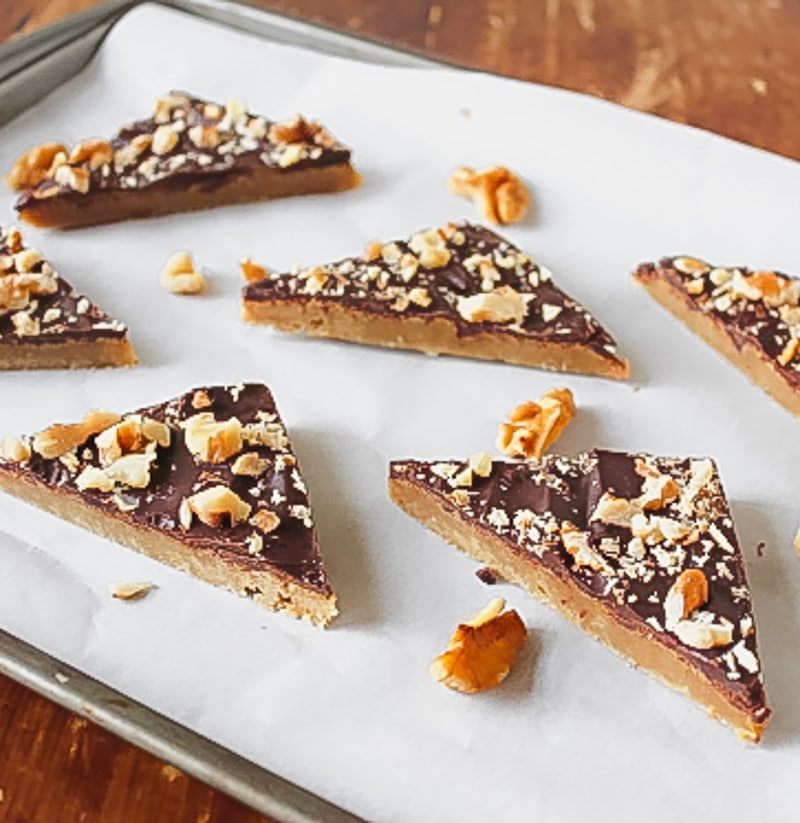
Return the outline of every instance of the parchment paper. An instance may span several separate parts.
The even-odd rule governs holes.
[[[0,540],[0,625],[235,751],[373,821],[625,820],[795,820],[800,751],[798,600],[800,563],[790,544],[800,513],[796,479],[800,456],[800,424],[656,305],[628,277],[635,263],[665,254],[691,253],[719,263],[800,271],[796,221],[800,166],[701,132],[569,93],[469,73],[375,68],[274,45],[163,9],[142,7],[120,22],[89,69],[1,132],[0,167],[34,142],[112,134],[120,124],[147,114],[157,96],[174,87],[214,99],[242,98],[251,110],[280,118],[298,111],[319,119],[352,148],[365,185],[354,191],[66,233],[26,231],[26,236],[78,287],[128,323],[143,364],[133,370],[1,374],[0,432],[21,433],[80,418],[91,407],[131,410],[205,384],[260,380],[272,386],[307,479],[325,556],[343,614],[325,633],[192,579],[2,495],[0,527],[30,545],[24,552]],[[558,446],[569,455],[596,445],[668,455],[712,455],[719,463],[746,556],[774,719],[760,747],[747,746],[681,696],[634,669],[522,591],[505,584],[490,589],[475,577],[476,565],[394,507],[385,493],[387,462],[398,457],[449,458],[492,447],[497,423],[518,403],[558,384],[573,388],[581,412]],[[371,238],[393,239],[450,219],[473,218],[472,206],[447,192],[444,181],[452,166],[509,164],[531,183],[537,205],[535,218],[503,232],[554,272],[556,280],[606,323],[633,364],[630,384],[290,337],[238,321],[239,259],[249,254],[277,270],[357,254]],[[505,596],[530,627],[531,643],[504,686],[480,696],[460,696],[431,681],[427,669],[455,627],[496,595]],[[209,274],[211,293],[195,298],[173,297],[158,286],[158,272],[170,252],[189,248]],[[140,603],[111,600],[109,583],[148,579],[159,587]],[[11,220],[13,195],[1,193],[4,222]]]

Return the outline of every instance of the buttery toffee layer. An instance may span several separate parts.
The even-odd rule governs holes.
[[[364,257],[273,275],[248,285],[242,290],[246,317],[249,305],[280,302],[332,301],[355,311],[392,318],[443,319],[454,324],[459,339],[484,334],[588,348],[620,376],[627,376],[627,363],[619,358],[615,340],[586,309],[556,286],[549,270],[533,261],[529,256],[489,229],[466,222],[420,232],[405,241],[370,244]]]
[[[547,455],[539,462],[514,463],[494,461],[487,477],[478,476],[465,461],[432,462],[396,461],[391,464],[390,481],[403,481],[441,496],[447,508],[480,530],[500,538],[510,551],[535,565],[541,564],[611,608],[617,622],[639,633],[648,633],[722,687],[732,702],[758,726],[769,718],[757,646],[755,625],[745,569],[730,513],[714,463],[709,459],[670,459],[596,449],[575,459]],[[676,609],[676,580],[688,570],[700,570],[707,580],[707,597],[702,606],[686,617]]]
[[[24,479],[32,477],[49,488],[54,488],[135,527],[173,536],[202,554],[212,553],[238,568],[255,571],[266,570],[302,585],[329,599],[334,599],[319,549],[306,488],[270,390],[260,384],[241,384],[193,390],[171,401],[144,408],[123,417],[110,418],[109,425],[57,457],[44,457],[37,448],[49,454],[47,437],[26,438],[15,460],[0,458],[0,474]]]
[[[57,144],[45,144],[41,157],[31,150],[27,164],[19,164],[6,179],[9,185],[23,192],[15,205],[21,216],[38,201],[57,198],[78,204],[92,193],[174,187],[178,190],[197,185],[205,192],[211,192],[237,178],[245,179],[255,170],[267,168],[288,176],[307,169],[349,165],[351,152],[318,123],[299,117],[279,122],[248,113],[240,101],[232,99],[224,106],[179,92],[171,92],[157,101],[154,116],[125,126],[111,140],[87,139],[70,150]],[[357,178],[354,171],[351,185],[355,185]]]
[[[103,312],[86,297],[75,292],[70,284],[58,275],[37,250],[25,246],[18,227],[0,228],[0,346],[36,347],[46,345],[107,340],[124,341],[127,337],[127,325]]]

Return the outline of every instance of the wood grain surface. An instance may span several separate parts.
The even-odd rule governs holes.
[[[258,5],[463,65],[591,94],[638,109],[699,126],[796,159],[800,154],[800,0],[443,0],[433,3],[422,0],[256,0]],[[254,823],[264,818],[16,684],[0,676],[0,820],[15,823],[90,821],[165,821]],[[29,32],[98,4],[98,0],[1,0],[0,41]]]

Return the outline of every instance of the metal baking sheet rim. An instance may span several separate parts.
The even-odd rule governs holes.
[[[291,823],[342,823],[361,819],[243,758],[56,659],[0,628],[0,672],[133,744],[274,819]],[[113,0],[0,47],[0,126],[7,123],[81,71],[88,64],[115,24],[132,10],[146,2],[171,8],[275,41],[315,49],[329,54],[389,65],[432,68],[442,65],[421,57],[316,25],[228,0]]]

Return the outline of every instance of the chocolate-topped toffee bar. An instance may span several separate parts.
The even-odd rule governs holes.
[[[634,277],[652,296],[693,331],[738,367],[754,382],[796,416],[800,414],[800,279],[773,271],[753,270],[743,267],[718,267],[698,259],[683,256],[663,258],[659,263],[644,263],[635,270]]]
[[[548,455],[540,461],[512,462],[483,460],[426,462],[415,460],[392,461],[388,488],[396,504],[453,544],[510,581],[520,585],[635,664],[696,701],[711,714],[727,722],[742,738],[758,740],[770,715],[765,696],[752,607],[743,558],[716,468],[711,459],[670,459],[596,449],[575,459]]]
[[[361,343],[499,361],[563,371],[587,373],[622,379],[628,376],[628,363],[618,356],[616,342],[591,314],[554,284],[551,273],[503,238],[481,226],[464,223],[419,232],[405,241],[370,243],[362,257],[271,276],[245,286],[243,293],[243,318],[250,322],[268,324],[280,330]]]
[[[154,116],[125,126],[112,140],[88,139],[69,150],[63,144],[51,143],[35,146],[16,161],[5,183],[21,193],[16,206],[21,219],[36,226],[69,228],[302,194],[338,191],[356,186],[360,179],[350,163],[351,152],[318,123],[305,120],[300,115],[281,123],[248,113],[240,101],[233,99],[224,106],[175,91],[157,100]]]
[[[32,437],[4,439],[0,453],[0,487],[63,518],[219,586],[253,598],[258,604],[325,625],[337,614],[335,595],[329,583],[319,548],[305,484],[270,391],[260,384],[195,389],[177,398],[123,416],[108,412],[91,412],[82,423],[53,426]]]
[[[59,276],[37,250],[25,246],[18,227],[0,228],[0,370],[21,369],[98,367],[135,365],[137,360],[127,336],[127,326],[103,312],[86,297],[75,292],[70,284]]]

